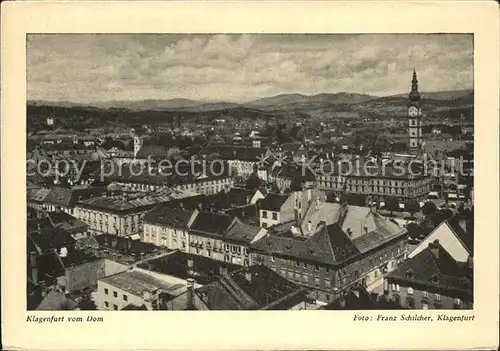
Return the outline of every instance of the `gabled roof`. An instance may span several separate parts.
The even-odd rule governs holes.
[[[230,225],[232,221],[230,216],[226,214],[213,213],[209,212],[202,212],[200,211],[191,225],[189,229],[192,231],[199,232],[211,235],[218,236],[223,236],[226,231]]]
[[[276,194],[270,193],[265,198],[261,200],[260,205],[260,210],[277,211],[275,212],[280,211],[284,203],[288,200],[289,196],[287,195]]]
[[[465,266],[455,261],[452,257],[440,244],[436,244],[438,254],[433,253],[431,249],[427,248],[414,257],[409,259],[395,270],[388,274],[387,278],[392,279],[409,284],[416,284],[443,289],[469,293],[471,299],[473,286],[472,282],[471,271]]]
[[[58,212],[51,212],[47,213],[47,216],[54,226],[61,229],[68,231],[77,230],[84,230],[87,228],[87,224],[84,222],[64,212],[60,211]]]
[[[446,221],[446,222],[450,228],[457,237],[463,244],[469,253],[472,254],[474,253],[474,235],[473,230],[469,233],[464,230],[460,225],[457,218],[453,218]],[[472,226],[473,228],[473,223]]]
[[[296,305],[305,299],[305,293],[300,287],[282,277],[270,269],[262,265],[256,265],[230,273],[218,281],[197,289],[201,294],[206,296],[205,304],[211,310],[257,310],[261,309],[278,310],[286,310]],[[250,274],[250,280],[247,279],[247,274]]]
[[[168,207],[159,205],[151,211],[146,214],[143,220],[144,223],[148,223],[157,224],[168,227],[173,228],[177,228],[182,229],[187,228],[188,223],[192,215],[192,211],[182,209],[178,207]]]
[[[249,245],[252,241],[262,229],[262,227],[245,224],[241,222],[236,218],[230,226],[224,235],[224,238],[232,241],[241,242]]]
[[[277,255],[290,257],[299,260],[305,260],[318,263],[333,265],[338,264],[349,258],[361,253],[358,249],[340,227],[337,223],[319,229],[312,237],[299,237],[279,235],[267,235],[250,246],[255,250]]]

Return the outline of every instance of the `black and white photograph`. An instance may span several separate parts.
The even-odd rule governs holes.
[[[112,311],[131,310],[154,311],[314,310],[318,311],[409,310],[473,310],[474,297],[474,33],[326,34],[168,34],[39,33],[26,35],[26,286],[28,311]],[[404,319],[435,318],[402,311]],[[353,320],[369,318],[360,313]],[[377,318],[396,318],[380,314]]]

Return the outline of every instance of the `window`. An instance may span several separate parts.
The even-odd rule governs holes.
[[[106,287],[104,290],[104,292],[107,296],[109,292],[109,291]]]
[[[300,262],[299,261],[295,261],[295,266],[299,267],[300,266]]]
[[[118,293],[115,291],[113,291],[113,295],[116,299],[118,297]]]
[[[272,215],[273,220],[277,220],[278,218],[277,213],[273,212]]]
[[[330,280],[329,279],[325,279],[325,288],[329,289],[331,286]]]
[[[407,294],[412,295],[413,293],[413,288],[409,287],[408,286],[407,293]]]
[[[426,291],[422,291],[422,297],[427,298],[428,298],[428,293]]]
[[[435,299],[436,301],[440,301],[441,299],[440,294],[436,293],[435,295]]]
[[[262,217],[265,218],[267,218],[267,211],[263,211],[262,213]]]
[[[114,303],[113,308],[114,310],[118,310],[118,306],[115,304]]]
[[[460,309],[461,307],[462,302],[461,301],[459,298],[455,298],[457,299],[454,299],[454,309]]]
[[[263,228],[267,228],[268,227],[267,223],[263,222],[262,225]]]
[[[109,308],[109,302],[108,301],[104,301],[105,307],[108,308]]]
[[[395,290],[399,292],[400,290],[400,286],[397,284],[395,284]]]
[[[276,261],[274,256],[271,256],[271,262],[275,262]]]
[[[315,286],[318,287],[319,287],[320,284],[319,279],[320,278],[315,278]]]
[[[319,271],[319,266],[317,265],[315,265],[315,271]]]

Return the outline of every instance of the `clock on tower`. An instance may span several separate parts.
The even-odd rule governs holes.
[[[408,108],[407,112],[408,116],[409,147],[410,151],[417,151],[420,147],[422,143],[421,119],[420,96],[418,89],[418,84],[417,75],[414,69],[413,75],[411,91],[409,95]]]

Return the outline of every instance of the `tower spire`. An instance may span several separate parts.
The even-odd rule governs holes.
[[[417,74],[414,66],[412,81],[411,82],[411,91],[409,97],[410,101],[414,101],[415,102],[421,99],[418,91],[418,83]]]

